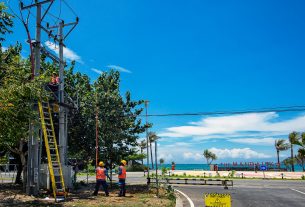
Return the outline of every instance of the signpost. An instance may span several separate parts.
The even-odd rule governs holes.
[[[264,178],[265,180],[265,171],[267,170],[267,166],[265,165],[261,165],[260,168],[261,171],[263,171]]]
[[[205,206],[208,207],[231,207],[231,195],[229,194],[211,193],[207,194],[204,194]]]

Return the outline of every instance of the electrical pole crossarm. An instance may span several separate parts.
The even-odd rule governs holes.
[[[60,41],[57,36],[52,34],[52,32],[45,28],[46,27],[41,26],[41,29],[45,31],[48,35],[54,39],[55,41],[60,42]],[[62,43],[65,48],[66,46]]]
[[[34,7],[37,7],[35,6],[40,5],[51,2],[53,3],[54,0],[47,0],[39,2],[36,0],[35,3],[36,4],[27,5],[29,6],[24,6],[23,2],[20,2],[20,6],[22,10],[27,9]]]

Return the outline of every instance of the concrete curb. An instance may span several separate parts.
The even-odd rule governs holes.
[[[175,192],[176,200],[176,207],[183,207],[183,201],[182,201],[180,193],[179,194],[176,190]]]

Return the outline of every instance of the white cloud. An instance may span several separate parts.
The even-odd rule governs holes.
[[[274,119],[280,117],[274,112],[270,112],[266,113],[253,113],[238,115],[224,116],[203,118],[200,122],[192,122],[185,126],[180,126],[167,128],[166,130],[159,134],[159,136],[164,137],[193,137],[193,139],[204,140],[202,139],[220,138],[224,139],[231,137],[239,138],[248,137],[254,138],[261,137],[268,137],[275,136],[286,135],[292,131],[301,131],[305,130],[305,115],[300,116],[289,120],[277,121]]]
[[[100,70],[95,68],[91,68],[91,70],[99,74],[102,74],[104,72]]]
[[[211,148],[210,151],[216,154],[218,158],[222,159],[225,158],[238,158],[249,159],[258,158],[256,159],[265,158],[269,158],[272,156],[257,152],[252,150],[249,148],[241,148],[225,149]]]
[[[183,156],[185,159],[189,159],[198,160],[196,161],[201,160],[203,159],[203,155],[199,153],[185,152],[184,151]]]
[[[229,139],[228,141],[236,143],[246,144],[253,145],[262,145],[267,146],[274,145],[276,138],[240,138],[236,139]]]
[[[84,63],[79,55],[78,55],[73,51],[70,49],[66,47],[63,48],[63,52],[64,58],[65,58],[71,61],[75,60],[75,61],[80,63],[83,64],[84,64]],[[57,54],[59,54],[59,46],[52,42],[48,41],[46,41],[45,44],[49,49],[53,51]]]
[[[124,68],[120,66],[114,65],[109,65],[105,67],[108,67],[106,68],[114,69],[118,71],[127,73],[131,73],[131,71]]]
[[[8,48],[3,46],[1,48],[2,52],[5,52]]]

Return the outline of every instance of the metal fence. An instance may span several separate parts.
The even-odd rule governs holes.
[[[0,164],[0,184],[3,183],[14,183],[15,181],[15,180],[17,173],[17,165],[15,164]]]
[[[211,185],[224,186],[224,189],[228,189],[228,185],[229,186],[233,187],[233,180],[212,179],[205,179],[187,178],[162,178],[157,180],[159,183],[174,184],[179,184],[198,185]],[[148,179],[148,183],[156,183],[156,178],[146,178]]]

